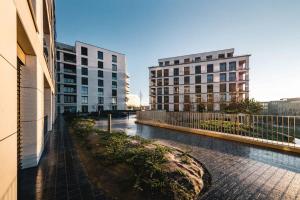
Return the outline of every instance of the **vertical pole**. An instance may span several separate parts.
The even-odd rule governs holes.
[[[108,114],[108,125],[107,130],[110,134],[111,132],[111,114]]]

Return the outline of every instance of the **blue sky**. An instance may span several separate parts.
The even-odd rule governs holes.
[[[232,0],[112,0],[56,0],[57,41],[73,44],[77,40],[124,53],[127,57],[127,65],[130,76],[130,92],[137,95],[141,89],[143,96],[143,102],[148,102],[148,67],[156,65],[159,58],[182,55],[235,47],[235,54],[251,54],[250,61],[250,96],[260,101],[273,100],[288,97],[300,97],[300,0],[254,0],[248,1]]]

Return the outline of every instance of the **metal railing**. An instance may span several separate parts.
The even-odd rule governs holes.
[[[291,147],[299,146],[300,136],[300,116],[285,116],[263,115],[230,114],[214,113],[184,112],[149,111],[139,111],[137,114],[137,121],[145,121],[183,127],[212,131],[222,134],[227,134],[243,136],[248,139],[255,140],[260,142],[284,145]]]

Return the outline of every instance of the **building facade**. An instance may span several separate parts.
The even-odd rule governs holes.
[[[300,98],[286,98],[275,101],[263,102],[260,103],[263,105],[265,105],[263,111],[264,114],[273,115],[295,116],[299,116],[300,114]]]
[[[200,111],[204,108],[208,111],[219,111],[223,109],[225,105],[232,101],[238,101],[242,99],[249,98],[249,55],[234,56],[234,49],[227,49],[222,50],[181,56],[159,59],[158,66],[149,67],[149,86],[150,106],[152,110],[183,111]]]
[[[55,83],[54,85],[55,31],[55,22],[54,1],[50,0],[43,0],[39,1],[31,0],[20,0],[16,1],[6,0],[0,0],[0,20],[1,24],[0,51],[0,93],[1,91],[0,107],[0,199],[17,199],[18,175],[21,169],[36,166],[40,160],[49,131],[51,131],[55,116],[54,111]]]
[[[126,64],[126,58],[124,54],[116,52],[77,41],[74,46],[61,43],[57,43],[56,54],[56,70],[57,92],[57,113],[80,112],[86,113],[91,112],[96,112],[104,110],[126,110],[126,96],[129,90],[128,79]]]

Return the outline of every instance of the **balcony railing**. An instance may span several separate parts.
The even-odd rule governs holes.
[[[138,121],[170,125],[173,127],[182,127],[210,131],[226,136],[227,135],[235,135],[244,139],[264,143],[268,143],[274,145],[288,146],[289,147],[296,148],[300,151],[300,116],[284,116],[262,115],[231,114],[211,113],[183,112],[148,111],[142,111],[137,113],[137,119]]]

